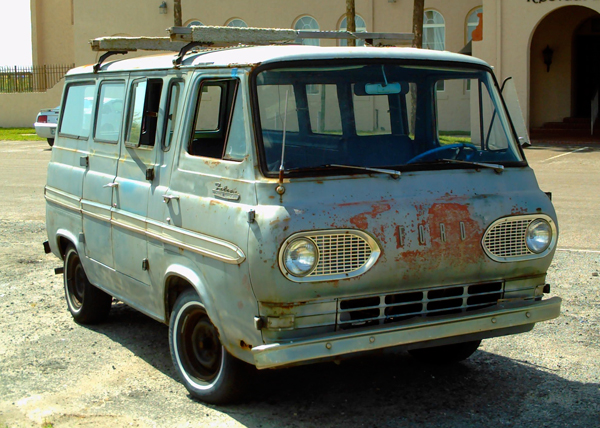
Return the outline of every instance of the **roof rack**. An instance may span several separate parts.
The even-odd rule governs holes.
[[[374,46],[410,46],[415,36],[411,33],[385,33],[334,31],[308,31],[287,29],[215,26],[193,26],[189,27],[172,27],[166,30],[170,33],[168,37],[103,37],[90,40],[92,50],[106,52],[94,67],[95,72],[100,69],[102,62],[112,54],[130,52],[140,50],[165,51],[180,51],[173,62],[176,67],[180,66],[186,53],[195,48],[222,48],[243,45],[259,45],[292,44],[304,39],[328,39],[363,40],[368,44]]]

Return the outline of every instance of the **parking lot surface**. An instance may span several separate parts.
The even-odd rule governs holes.
[[[52,271],[62,263],[52,255],[45,255],[41,245],[45,237],[43,188],[50,151],[46,142],[1,142],[0,147],[0,356],[0,427],[243,427],[450,427],[600,427],[600,224],[597,220],[600,207],[600,151],[590,147],[532,147],[525,152],[543,190],[551,192],[559,216],[560,236],[559,249],[547,276],[554,295],[564,298],[561,317],[539,325],[529,334],[486,340],[472,358],[455,366],[437,367],[420,364],[403,352],[391,351],[345,361],[340,364],[327,363],[259,373],[252,392],[243,403],[226,406],[208,406],[192,400],[177,379],[169,354],[166,327],[123,305],[114,303],[108,322],[90,328],[73,323],[64,301],[61,276]]]

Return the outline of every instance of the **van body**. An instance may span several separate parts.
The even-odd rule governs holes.
[[[95,70],[89,65],[68,72],[45,191],[49,248],[63,261],[67,304],[76,321],[84,323],[105,320],[113,297],[169,326],[171,354],[182,381],[194,396],[216,403],[229,401],[241,388],[248,365],[264,369],[335,359],[361,352],[401,346],[416,357],[435,362],[460,361],[473,353],[482,339],[530,331],[536,323],[559,316],[560,298],[542,298],[549,289],[545,278],[559,238],[555,211],[549,197],[540,190],[490,67],[479,59],[445,52],[398,48],[283,46],[265,46],[204,51],[188,54],[176,68],[171,54],[112,61]]]

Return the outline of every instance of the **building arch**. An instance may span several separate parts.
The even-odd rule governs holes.
[[[232,18],[228,20],[225,25],[231,27],[243,28],[247,28],[249,26],[248,25],[245,21],[240,18]]]
[[[366,23],[364,19],[361,15],[356,14],[355,17],[356,32],[366,32],[367,28]],[[344,14],[339,20],[337,28],[341,31],[345,31],[347,28],[347,18]],[[339,41],[339,46],[347,46],[347,40],[343,39]],[[364,40],[357,40],[356,46],[365,46]]]
[[[317,20],[313,17],[309,15],[303,15],[295,19],[292,27],[294,30],[315,31],[319,31],[320,27]],[[317,46],[321,45],[319,39],[305,39],[297,39],[295,43],[299,44]]]
[[[465,30],[465,44],[469,43],[472,39],[471,35],[476,28],[479,24],[479,19],[478,15],[479,13],[483,14],[483,7],[480,5],[470,10],[467,14],[465,18],[464,28]]]
[[[445,19],[441,12],[434,9],[428,9],[424,11],[423,34],[423,48],[435,50],[445,50]]]
[[[189,27],[194,25],[195,26],[204,26],[204,24],[199,20],[194,18],[189,20],[184,23],[184,26]]]
[[[600,14],[592,8],[578,5],[566,5],[556,8],[543,16],[535,25],[530,36],[528,62],[529,94],[529,123],[531,129],[543,128],[549,130],[562,128],[581,121],[580,127],[587,128],[589,134],[591,115],[591,101],[596,90],[600,88]]]

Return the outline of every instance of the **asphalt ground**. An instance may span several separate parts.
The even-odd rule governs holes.
[[[177,378],[168,350],[167,327],[121,304],[114,304],[108,322],[93,327],[74,324],[64,302],[62,275],[54,276],[53,269],[62,263],[52,255],[43,254],[41,243],[45,239],[43,187],[51,151],[45,142],[0,142],[0,428],[31,427],[243,427],[254,428],[305,427],[541,427],[600,427],[600,228],[597,221],[600,204],[600,151],[583,147],[534,147],[525,151],[543,190],[552,192],[561,231],[558,251],[547,275],[553,294],[563,298],[561,317],[539,325],[530,333],[486,340],[469,360],[449,368],[423,365],[399,350],[345,361],[338,365],[327,363],[261,373],[244,403],[226,406],[208,406],[191,399]]]

